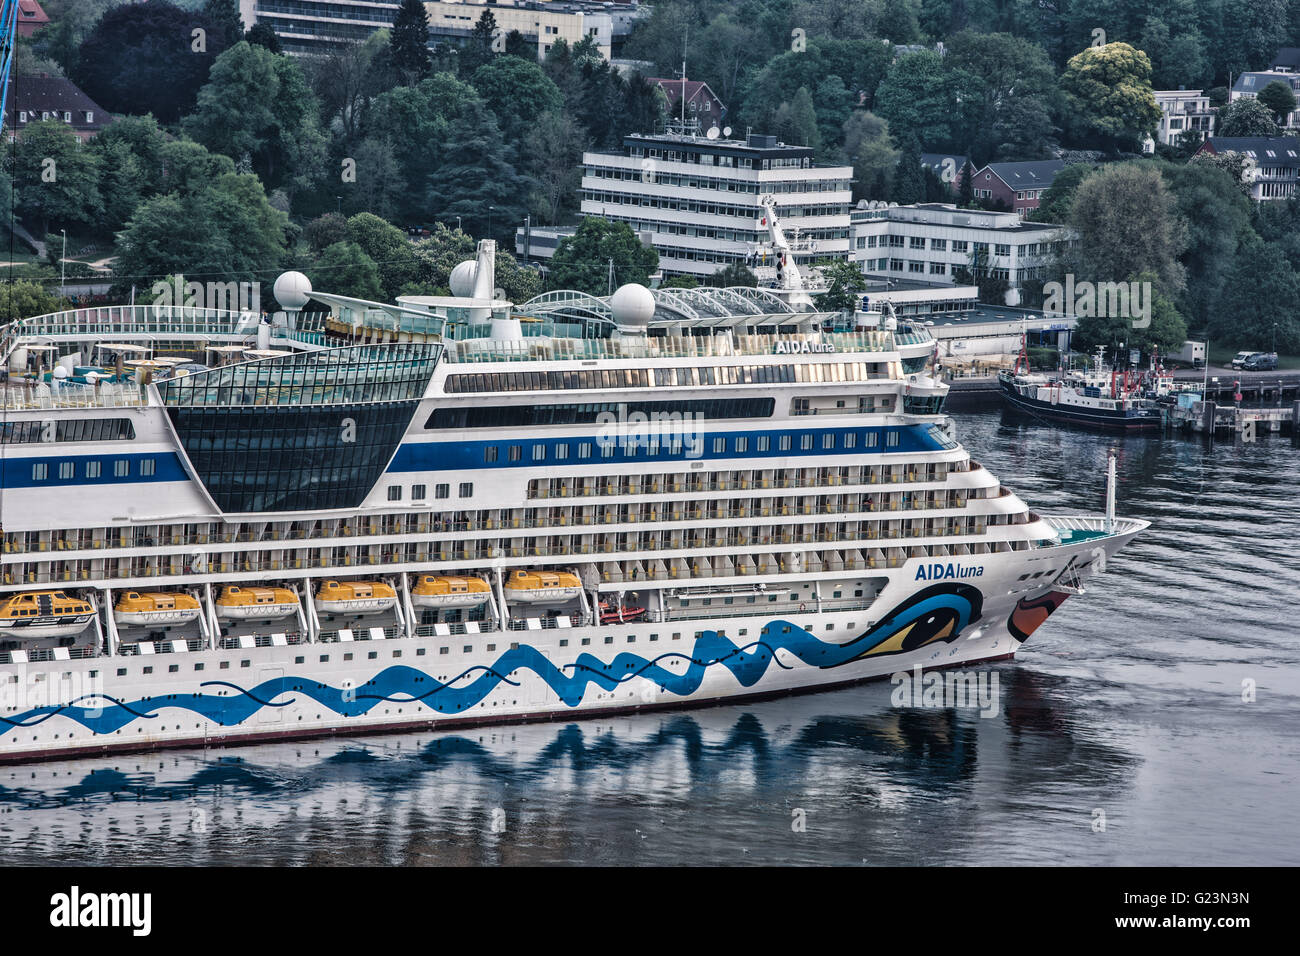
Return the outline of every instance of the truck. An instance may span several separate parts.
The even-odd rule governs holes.
[[[1201,368],[1205,366],[1207,353],[1207,342],[1185,341],[1180,351],[1167,356],[1168,360],[1196,368]]]

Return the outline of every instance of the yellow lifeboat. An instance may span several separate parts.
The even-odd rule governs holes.
[[[577,597],[581,592],[581,583],[577,575],[569,572],[532,571],[516,570],[509,576],[504,585],[506,595],[511,601],[528,604],[550,604],[561,603]]]
[[[422,575],[412,591],[412,602],[417,606],[433,608],[462,608],[479,606],[486,602],[490,593],[490,586],[486,580],[476,577],[467,577]]]
[[[390,610],[397,604],[396,591],[388,584],[373,581],[343,582],[328,580],[320,585],[315,598],[315,605],[319,611],[330,614],[373,614]]]
[[[200,605],[197,599],[183,592],[149,592],[127,591],[120,596],[114,608],[114,618],[119,625],[140,626],[170,626],[186,624],[196,620],[200,613]]]
[[[267,621],[286,617],[295,613],[300,606],[295,592],[285,588],[226,586],[216,602],[217,613],[219,617],[232,620],[246,620]]]
[[[0,606],[0,637],[12,639],[35,639],[76,635],[83,631],[93,618],[95,611],[92,605],[81,599],[69,596],[61,589],[20,593],[9,598]]]

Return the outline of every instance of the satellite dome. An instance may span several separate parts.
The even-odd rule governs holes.
[[[300,310],[307,304],[312,287],[308,278],[300,272],[294,271],[289,271],[280,275],[276,280],[273,286],[273,294],[277,302],[286,310],[294,311]]]
[[[609,302],[616,326],[625,329],[645,330],[654,314],[656,304],[653,295],[649,289],[642,285],[634,283],[629,283],[618,287],[610,298]]]
[[[67,378],[69,374],[67,369],[62,366],[56,366],[52,371],[52,375],[54,379],[62,380]]]
[[[472,297],[477,275],[477,262],[473,260],[466,260],[454,267],[450,274],[449,281],[449,286],[453,296],[464,298]]]

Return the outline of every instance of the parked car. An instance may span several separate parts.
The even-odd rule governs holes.
[[[1230,362],[1231,369],[1241,369],[1244,367],[1246,360],[1256,353],[1248,350],[1239,352]]]
[[[1276,370],[1278,367],[1278,355],[1275,353],[1264,353],[1255,353],[1247,358],[1243,366],[1243,370],[1256,371],[1263,371]]]

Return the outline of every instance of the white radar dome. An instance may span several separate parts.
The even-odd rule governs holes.
[[[650,290],[641,284],[630,283],[621,286],[614,292],[609,301],[616,326],[626,329],[646,329],[655,311],[655,300]]]
[[[295,271],[289,271],[280,275],[276,280],[273,286],[273,294],[277,302],[286,310],[294,311],[300,310],[307,304],[312,287],[308,278],[302,273]]]
[[[67,369],[62,366],[56,366],[52,371],[52,375],[54,379],[62,380],[67,378],[69,374]]]
[[[450,274],[449,281],[449,286],[453,296],[463,298],[472,297],[477,275],[477,262],[473,260],[466,260],[454,267]]]

